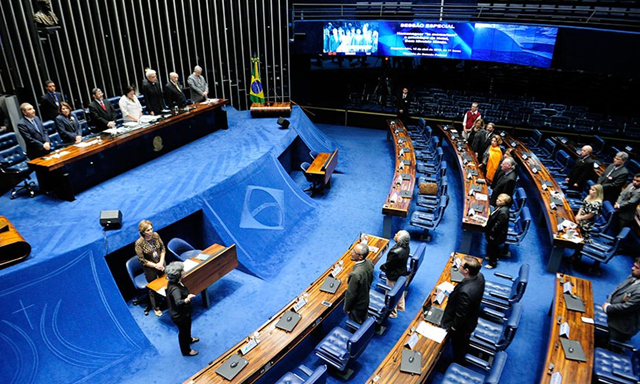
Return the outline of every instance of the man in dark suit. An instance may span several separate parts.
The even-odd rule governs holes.
[[[640,258],[636,258],[631,270],[631,274],[619,285],[615,289],[608,297],[606,301],[602,306],[603,311],[607,314],[607,318],[610,338],[617,341],[626,342],[640,330],[640,284],[637,279],[640,279]]]
[[[463,264],[460,270],[464,278],[455,288],[449,296],[448,302],[443,315],[441,326],[449,332],[455,362],[460,363],[464,362],[468,347],[470,337],[477,325],[478,319],[480,312],[480,306],[484,291],[485,285],[484,276],[480,273],[481,265],[476,259],[470,256],[465,256]]]
[[[372,262],[367,257],[369,250],[366,243],[359,243],[352,248],[351,253],[351,260],[356,262],[348,278],[348,285],[345,297],[344,306],[344,311],[349,315],[349,319],[357,323],[361,324],[366,320],[369,306],[369,292],[373,277],[374,268]]]
[[[513,199],[508,195],[503,193],[498,196],[496,202],[496,209],[491,213],[487,222],[485,234],[487,242],[486,251],[489,263],[486,267],[488,269],[496,268],[502,245],[506,240],[509,227],[509,208]]]
[[[481,159],[486,151],[489,147],[491,143],[491,139],[494,135],[495,128],[494,123],[488,123],[485,128],[479,131],[474,135],[472,143],[472,149],[475,153],[477,158]]]
[[[177,106],[178,108],[182,108],[186,106],[186,99],[182,91],[182,87],[179,83],[179,77],[177,73],[171,72],[169,76],[170,80],[166,85],[164,89],[164,99],[166,104],[169,108],[173,108]]]
[[[146,78],[142,81],[141,91],[144,96],[147,109],[147,112],[152,115],[159,115],[165,107],[161,88],[156,71],[151,69],[150,69],[145,72]]]
[[[604,199],[613,203],[616,201],[623,187],[628,179],[628,171],[624,165],[629,156],[626,152],[618,152],[614,158],[613,163],[608,166],[603,174],[598,178],[597,183],[603,185]]]
[[[398,111],[398,118],[406,125],[408,122],[409,114],[409,110],[411,102],[411,98],[408,88],[404,87],[401,93],[398,97],[397,105]]]
[[[515,172],[515,160],[510,157],[505,157],[501,165],[499,176],[494,178],[492,186],[492,191],[490,201],[490,206],[496,206],[496,202],[499,195],[504,193],[512,197],[515,191],[517,176]]]
[[[621,192],[614,206],[617,212],[616,223],[615,228],[616,232],[620,230],[624,227],[628,227],[633,228],[635,212],[636,212],[636,208],[640,202],[640,172],[634,176],[632,182]]]
[[[96,132],[101,132],[107,129],[115,127],[117,116],[115,110],[109,101],[109,100],[103,98],[103,92],[98,88],[94,88],[92,91],[92,96],[94,100],[89,104],[88,108],[92,124],[94,124]]]
[[[36,115],[34,107],[28,103],[24,103],[19,106],[23,115],[18,124],[18,129],[25,142],[27,155],[31,160],[48,154],[52,148],[48,134],[41,121]]]
[[[582,190],[593,172],[593,166],[595,161],[591,158],[592,150],[592,146],[586,145],[581,148],[580,157],[576,162],[568,176],[565,180],[568,189],[580,191]]]
[[[51,80],[47,80],[44,85],[46,90],[45,94],[41,98],[40,105],[42,117],[44,121],[50,120],[54,120],[59,113],[59,107],[61,102],[65,101],[62,94],[60,92],[56,92],[56,87],[55,83]]]

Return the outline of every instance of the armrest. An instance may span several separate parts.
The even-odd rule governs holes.
[[[614,376],[617,376],[631,381],[636,382],[640,380],[640,377],[631,375],[617,370],[613,368],[612,372]]]
[[[476,334],[474,334],[473,337],[491,346],[495,345],[493,341],[486,338],[480,335]]]
[[[360,328],[360,324],[357,323],[351,320],[347,320],[346,323],[347,327],[348,327],[353,330],[354,330],[354,332]]]
[[[488,362],[478,357],[471,354],[466,354],[465,356],[465,360],[469,363],[476,366],[481,369],[489,371],[490,367],[488,363]]]
[[[513,281],[515,280],[513,276],[498,272],[496,272],[495,271],[494,276],[507,279]]]
[[[621,348],[626,349],[632,352],[636,352],[637,350],[633,345],[626,343],[621,342],[613,339],[610,339],[610,345]]]
[[[305,375],[310,376],[313,374],[313,370],[312,370],[306,366],[302,364],[297,368],[301,371],[305,374]]]
[[[496,292],[490,292],[490,296],[491,296],[507,301],[509,301],[509,297],[506,296],[500,293]]]
[[[499,320],[500,322],[508,320],[505,317],[504,313],[501,312],[491,308],[484,308],[482,312],[488,316],[489,316]]]
[[[393,288],[385,284],[379,282],[377,283],[376,284],[376,288],[378,288],[387,292],[388,292]]]

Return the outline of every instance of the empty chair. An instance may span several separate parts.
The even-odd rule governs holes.
[[[78,109],[71,112],[76,115],[77,119],[80,121],[86,121],[86,118],[85,113],[83,109]]]
[[[407,281],[406,283],[407,287],[410,285],[421,265],[425,257],[426,252],[427,248],[425,243],[421,243],[418,247],[414,252],[410,254],[408,261],[408,272],[406,276]]]
[[[554,156],[554,160],[552,164],[547,165],[547,168],[552,176],[555,178],[566,178],[569,172],[575,164],[575,160],[570,156],[563,150],[558,150]]]
[[[629,172],[629,176],[630,180],[632,180],[635,174],[640,173],[640,162],[634,159],[629,159],[625,164],[625,165]]]
[[[415,211],[412,215],[410,220],[410,224],[417,227],[422,228],[424,232],[420,237],[428,242],[431,238],[429,234],[429,231],[434,229],[438,226],[442,219],[445,211],[448,204],[448,196],[445,195],[440,198],[440,203],[438,207],[435,211],[431,212]]]
[[[483,304],[502,310],[507,310],[511,305],[520,301],[527,289],[530,266],[527,262],[521,265],[517,278],[509,275],[497,272],[493,275],[511,281],[511,284],[505,284],[487,280],[485,282],[485,289],[482,301]]]
[[[574,121],[574,129],[579,132],[584,133],[588,133],[592,131],[594,126],[594,120],[585,118],[576,118]]]
[[[608,335],[609,332],[607,315],[602,309],[602,304],[594,304],[594,321],[595,329],[598,331]]]
[[[542,133],[537,129],[535,129],[531,131],[531,135],[530,136],[526,138],[526,143],[527,145],[530,149],[537,148],[540,144],[542,140]]]
[[[66,146],[63,142],[58,132],[56,132],[52,134],[49,134],[49,137],[51,145],[51,149],[54,150],[60,149]]]
[[[327,365],[322,365],[317,368],[313,371],[304,365],[300,365],[297,370],[298,372],[288,372],[279,379],[276,384],[325,384],[326,382]]]
[[[549,108],[553,109],[559,112],[564,112],[567,108],[565,104],[551,103],[549,104]]]
[[[184,261],[189,259],[201,253],[201,250],[196,249],[187,242],[182,239],[178,238],[172,238],[167,245],[167,247],[171,253],[178,259],[176,260]]]
[[[618,135],[620,132],[622,125],[622,124],[616,121],[606,120],[604,120],[599,122],[597,129],[598,133],[604,135]]]
[[[129,277],[135,289],[138,291],[133,301],[133,305],[138,305],[141,301],[140,297],[146,296],[148,289],[146,286],[148,284],[143,271],[143,268],[137,256],[134,256],[126,262],[126,269]],[[145,314],[148,314],[150,308],[148,305],[145,310]]]
[[[587,257],[594,260],[594,264],[592,270],[596,271],[600,267],[600,263],[604,262],[606,264],[618,251],[620,245],[627,237],[630,231],[629,227],[623,227],[615,238],[613,243],[610,244],[599,242],[597,236],[592,236],[592,242],[584,245],[584,246],[580,252],[580,257]]]
[[[452,105],[442,105],[441,108],[441,115],[446,118],[449,119],[455,119],[459,118],[461,114],[459,112],[457,107]]]
[[[550,128],[555,130],[566,131],[570,129],[572,120],[568,117],[559,115],[560,116],[552,116],[550,119]]]
[[[17,138],[15,133],[13,132],[6,132],[8,133],[1,134],[0,137],[0,150],[2,150],[13,147],[18,144]]]
[[[307,162],[303,162],[300,166],[307,181],[311,183],[310,187],[306,189],[304,189],[304,192],[311,192],[311,196],[312,196],[317,192],[321,190],[321,187],[319,182],[317,178],[307,172],[307,170],[310,166],[311,164]]]
[[[43,126],[47,132],[48,135],[50,135],[54,133],[56,133],[55,122],[52,120],[48,120],[43,122]]]
[[[375,328],[375,319],[370,317],[352,334],[343,328],[337,327],[330,331],[327,335],[316,347],[314,351],[317,356],[340,371],[345,373],[345,378],[349,378],[354,371],[348,370],[349,364],[358,358],[366,348],[373,335]]]
[[[526,235],[528,231],[531,224],[531,215],[530,211],[528,207],[524,207],[521,212],[519,218],[514,223],[510,223],[505,244],[505,252],[508,252],[508,247],[511,245],[519,245],[522,241]]]
[[[433,136],[428,140],[418,140],[413,143],[414,149],[415,154],[417,159],[431,160],[435,157],[437,148],[440,146],[440,140],[437,136]]]
[[[417,169],[416,167],[417,172],[425,174],[432,174],[436,173],[439,169],[443,158],[443,152],[441,147],[436,148],[436,155],[433,159],[429,161],[419,162],[417,164]]]
[[[541,161],[550,160],[553,155],[554,151],[555,153],[556,146],[555,142],[550,139],[545,139],[542,143],[541,147],[537,149],[533,150],[533,151],[538,157]]]
[[[419,207],[424,208],[431,210],[435,209],[439,203],[440,197],[446,195],[448,190],[448,182],[446,176],[442,176],[441,180],[437,182],[437,191],[435,195],[418,195],[417,204]]]
[[[627,345],[615,343],[627,349],[621,353],[613,352],[609,350],[598,347],[595,349],[594,356],[593,374],[598,383],[609,384],[634,384],[640,382],[640,351],[636,350]]]
[[[478,324],[471,336],[470,341],[470,347],[482,353],[490,355],[494,355],[498,352],[503,351],[510,345],[517,331],[522,315],[522,303],[514,303],[511,308],[508,314],[502,318],[500,322],[495,322],[483,317],[478,318]]]
[[[538,112],[548,117],[550,117],[558,115],[558,111],[552,108],[541,108]]]
[[[540,110],[547,107],[545,102],[538,102],[532,101],[530,102],[529,103],[529,107],[534,109],[535,110]]]
[[[485,371],[483,374],[476,371],[456,363],[451,363],[447,369],[442,380],[439,384],[496,384],[500,383],[501,378],[507,359],[507,354],[505,351],[497,353],[491,365],[486,361],[471,355],[467,355],[466,359]]]
[[[613,241],[614,237],[607,234],[607,233],[613,220],[614,215],[616,211],[613,205],[610,201],[604,200],[601,211],[596,220],[596,221],[591,230],[591,235],[599,237],[607,237],[609,241]]]
[[[0,172],[8,178],[12,188],[11,193],[11,199],[14,199],[17,193],[22,190],[27,190],[32,198],[35,194],[34,189],[36,184],[31,180],[30,175],[32,171],[27,164],[28,160],[20,145],[17,144],[12,147],[0,151]]]
[[[542,114],[536,113],[530,115],[528,121],[528,125],[535,128],[541,128],[545,126],[547,122],[547,116]]]
[[[520,216],[522,210],[525,206],[527,199],[527,195],[523,187],[518,187],[515,191],[514,195],[512,200],[513,202],[510,208],[510,221],[516,221]]]
[[[376,323],[381,333],[383,333],[385,328],[382,325],[397,305],[405,290],[407,280],[405,276],[402,276],[397,279],[395,286],[391,287],[381,283],[377,283],[376,287],[384,291],[384,293],[378,291],[374,289],[370,290],[370,300],[368,314],[376,319]]]

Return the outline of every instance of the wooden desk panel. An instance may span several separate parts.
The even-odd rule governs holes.
[[[342,310],[342,302],[346,293],[348,276],[355,264],[350,257],[351,249],[359,242],[358,238],[339,259],[301,294],[286,305],[255,331],[259,333],[260,343],[256,346],[243,357],[249,361],[248,365],[230,382],[215,372],[231,355],[240,354],[240,350],[247,342],[249,338],[244,338],[202,370],[185,381],[184,384],[221,383],[252,383],[258,380],[263,374],[284,357],[328,316],[335,310]],[[291,333],[287,333],[275,327],[282,315],[296,303],[298,297],[306,297],[307,303],[298,312],[302,317]],[[327,276],[332,272],[334,266],[342,262],[342,269],[335,277],[342,281],[334,295],[319,290]],[[379,248],[375,252],[371,251],[367,257],[375,264],[380,259],[388,247],[389,240],[369,235],[368,245]],[[323,300],[332,303],[331,308],[323,305]]]
[[[324,185],[330,185],[331,176],[335,169],[337,165],[338,159],[338,149],[337,149],[331,153],[318,153],[318,154],[307,170],[306,173],[318,178],[318,182],[320,182]]]
[[[5,216],[0,216],[0,269],[5,268],[25,260],[30,255],[31,247],[18,232],[9,220]]]
[[[404,198],[400,197],[401,191],[408,191],[413,196],[415,184],[416,160],[413,145],[410,137],[401,120],[398,119],[394,120],[386,120],[392,135],[396,154],[395,170],[389,193],[381,211],[385,215],[407,217],[411,204],[412,198]],[[399,167],[402,160],[409,160],[411,165],[407,166],[400,172]],[[402,174],[409,174],[409,180],[403,180],[402,179]],[[404,154],[400,158],[400,152],[402,148],[406,148]],[[404,144],[400,145],[398,143],[400,139],[404,140]],[[396,184],[398,180],[402,180],[398,187]],[[389,200],[395,197],[395,204]]]
[[[421,353],[422,357],[421,374],[417,375],[408,374],[400,371],[402,352],[405,348],[404,346],[413,333],[423,319],[423,313],[421,308],[398,341],[376,370],[365,382],[367,384],[396,384],[400,383],[404,384],[419,383],[424,383],[433,370],[448,340],[448,335],[440,344],[421,335],[413,350]],[[459,253],[453,252],[447,262],[433,290],[425,300],[423,306],[432,302],[432,298],[435,298],[435,287],[446,281],[451,282],[454,286],[458,284],[451,281],[450,271],[453,264],[454,257],[462,259],[466,255]],[[445,308],[448,302],[448,296],[440,307]],[[482,259],[478,258],[478,262],[482,263]]]
[[[594,361],[594,324],[589,324],[582,322],[581,317],[594,319],[594,315],[592,285],[590,281],[572,276],[557,274],[555,281],[555,292],[548,349],[540,382],[542,384],[550,384],[551,374],[555,372],[560,372],[563,378],[563,383],[591,383],[592,372]],[[561,323],[568,322],[570,327],[570,339],[580,341],[587,359],[586,363],[565,359],[564,351],[560,343],[558,317],[562,318]],[[566,308],[563,296],[562,281],[570,281],[574,287],[574,294],[583,300],[585,308],[585,313],[570,311]],[[554,364],[553,372],[548,369],[550,363]]]

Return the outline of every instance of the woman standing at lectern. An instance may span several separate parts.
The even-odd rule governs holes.
[[[158,233],[153,231],[153,227],[151,222],[147,220],[142,220],[139,224],[138,228],[141,236],[135,243],[135,251],[139,260],[142,265],[147,282],[151,282],[157,278],[162,276],[165,269],[165,247]],[[149,290],[150,305],[145,310],[145,315],[148,315],[150,308],[153,308],[154,312],[158,317],[162,317],[162,312],[159,308],[159,303],[160,299],[157,293],[153,290]]]

